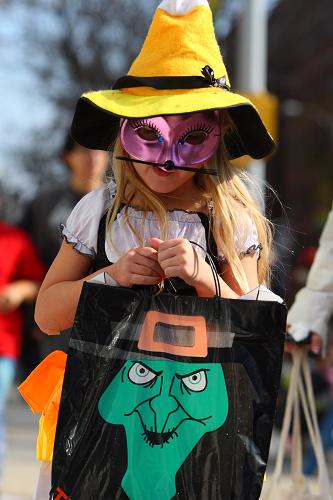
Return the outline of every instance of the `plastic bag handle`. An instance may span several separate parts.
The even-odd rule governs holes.
[[[296,356],[293,356],[293,364],[292,364],[290,380],[287,396],[287,400],[285,408],[282,428],[281,430],[279,446],[274,470],[267,484],[264,485],[260,500],[270,500],[274,499],[281,479],[287,440],[293,413],[295,409],[295,402],[297,399],[298,379],[301,372],[301,358],[296,351]],[[295,449],[296,454],[299,443]]]
[[[282,475],[282,471],[287,438],[291,422],[292,414],[294,415],[293,434],[292,478],[295,483],[302,484],[304,479],[302,471],[301,444],[299,405],[301,403],[305,418],[310,439],[315,455],[318,467],[318,481],[320,498],[332,499],[329,476],[322,445],[315,406],[314,397],[307,352],[302,349],[298,349],[292,356],[293,361],[285,411],[278,452],[275,467],[271,479],[271,484],[263,493],[260,500],[266,500],[273,498],[274,492]],[[304,383],[302,377],[302,371],[304,376]]]
[[[317,462],[318,468],[318,479],[321,495],[329,497],[330,493],[330,481],[321,438],[315,405],[314,395],[312,381],[311,377],[307,352],[303,353],[302,367],[304,376],[306,393],[305,393],[302,379],[299,380],[299,387],[303,409],[311,441]]]
[[[214,262],[212,258],[205,248],[203,247],[199,244],[193,241],[189,240],[190,243],[199,247],[204,251],[209,264],[212,271],[214,281],[215,289],[215,294],[217,297],[221,297],[221,288],[219,280],[219,276]]]
[[[291,461],[291,475],[294,481],[298,482],[301,481],[303,476],[302,471],[303,460],[302,459],[302,437],[301,433],[300,412],[300,406],[299,395],[296,391],[294,402],[293,414],[292,431],[292,438]]]
[[[292,417],[292,412],[297,392],[298,379],[300,375],[301,365],[301,358],[297,352],[293,356],[293,363],[291,371],[290,382],[288,391],[283,423],[281,431],[280,440],[276,462],[275,469],[273,475],[277,478],[281,478],[287,439]]]

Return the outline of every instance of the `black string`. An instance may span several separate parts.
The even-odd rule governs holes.
[[[134,162],[140,164],[144,164],[152,166],[165,167],[167,171],[180,170],[187,171],[191,171],[200,174],[204,174],[217,176],[218,175],[216,171],[211,169],[199,168],[183,166],[172,165],[172,167],[168,167],[168,163],[166,162],[162,164],[163,163],[157,163],[134,159],[129,157],[121,156],[116,156],[116,159]]]
[[[221,288],[220,284],[219,277],[214,261],[205,248],[204,248],[199,244],[193,241],[189,240],[192,245],[195,245],[201,248],[205,253],[212,271],[214,281],[216,296],[221,297]]]

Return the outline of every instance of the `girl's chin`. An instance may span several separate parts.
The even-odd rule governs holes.
[[[163,182],[163,180],[162,180],[158,183],[146,183],[149,188],[154,192],[157,194],[170,194],[174,192],[178,192],[180,190],[185,190],[186,186],[187,184],[188,186],[188,181],[184,181],[183,183],[175,183]]]
[[[137,173],[141,179],[146,185],[149,189],[158,194],[168,194],[178,190],[189,183],[193,182],[194,173],[186,173],[185,176],[183,172],[177,171],[167,171],[163,169],[156,167],[151,167],[151,170],[143,171],[138,168],[136,169]]]

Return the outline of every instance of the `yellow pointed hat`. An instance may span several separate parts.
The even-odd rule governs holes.
[[[88,148],[108,150],[113,142],[118,130],[120,118],[143,118],[156,116],[182,114],[213,109],[223,109],[227,110],[236,128],[224,137],[230,159],[247,154],[255,158],[261,158],[271,153],[274,148],[274,142],[264,125],[254,105],[247,98],[231,91],[228,75],[215,37],[212,14],[207,0],[163,0],[157,9],[141,51],[133,63],[127,75],[118,79],[111,90],[103,90],[84,93],[78,101],[72,125],[72,135],[77,142]]]

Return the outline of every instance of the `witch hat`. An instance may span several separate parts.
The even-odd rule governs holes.
[[[256,108],[250,100],[239,94],[232,92],[228,76],[215,35],[211,10],[207,0],[163,0],[156,11],[142,49],[129,70],[127,75],[118,79],[111,90],[92,91],[83,94],[77,104],[72,126],[72,135],[77,142],[87,148],[109,150],[118,132],[120,118],[142,118],[180,114],[209,110],[226,110],[235,126],[223,136],[230,159],[248,154],[254,158],[261,158],[271,153],[274,147],[274,142],[264,125]]]

